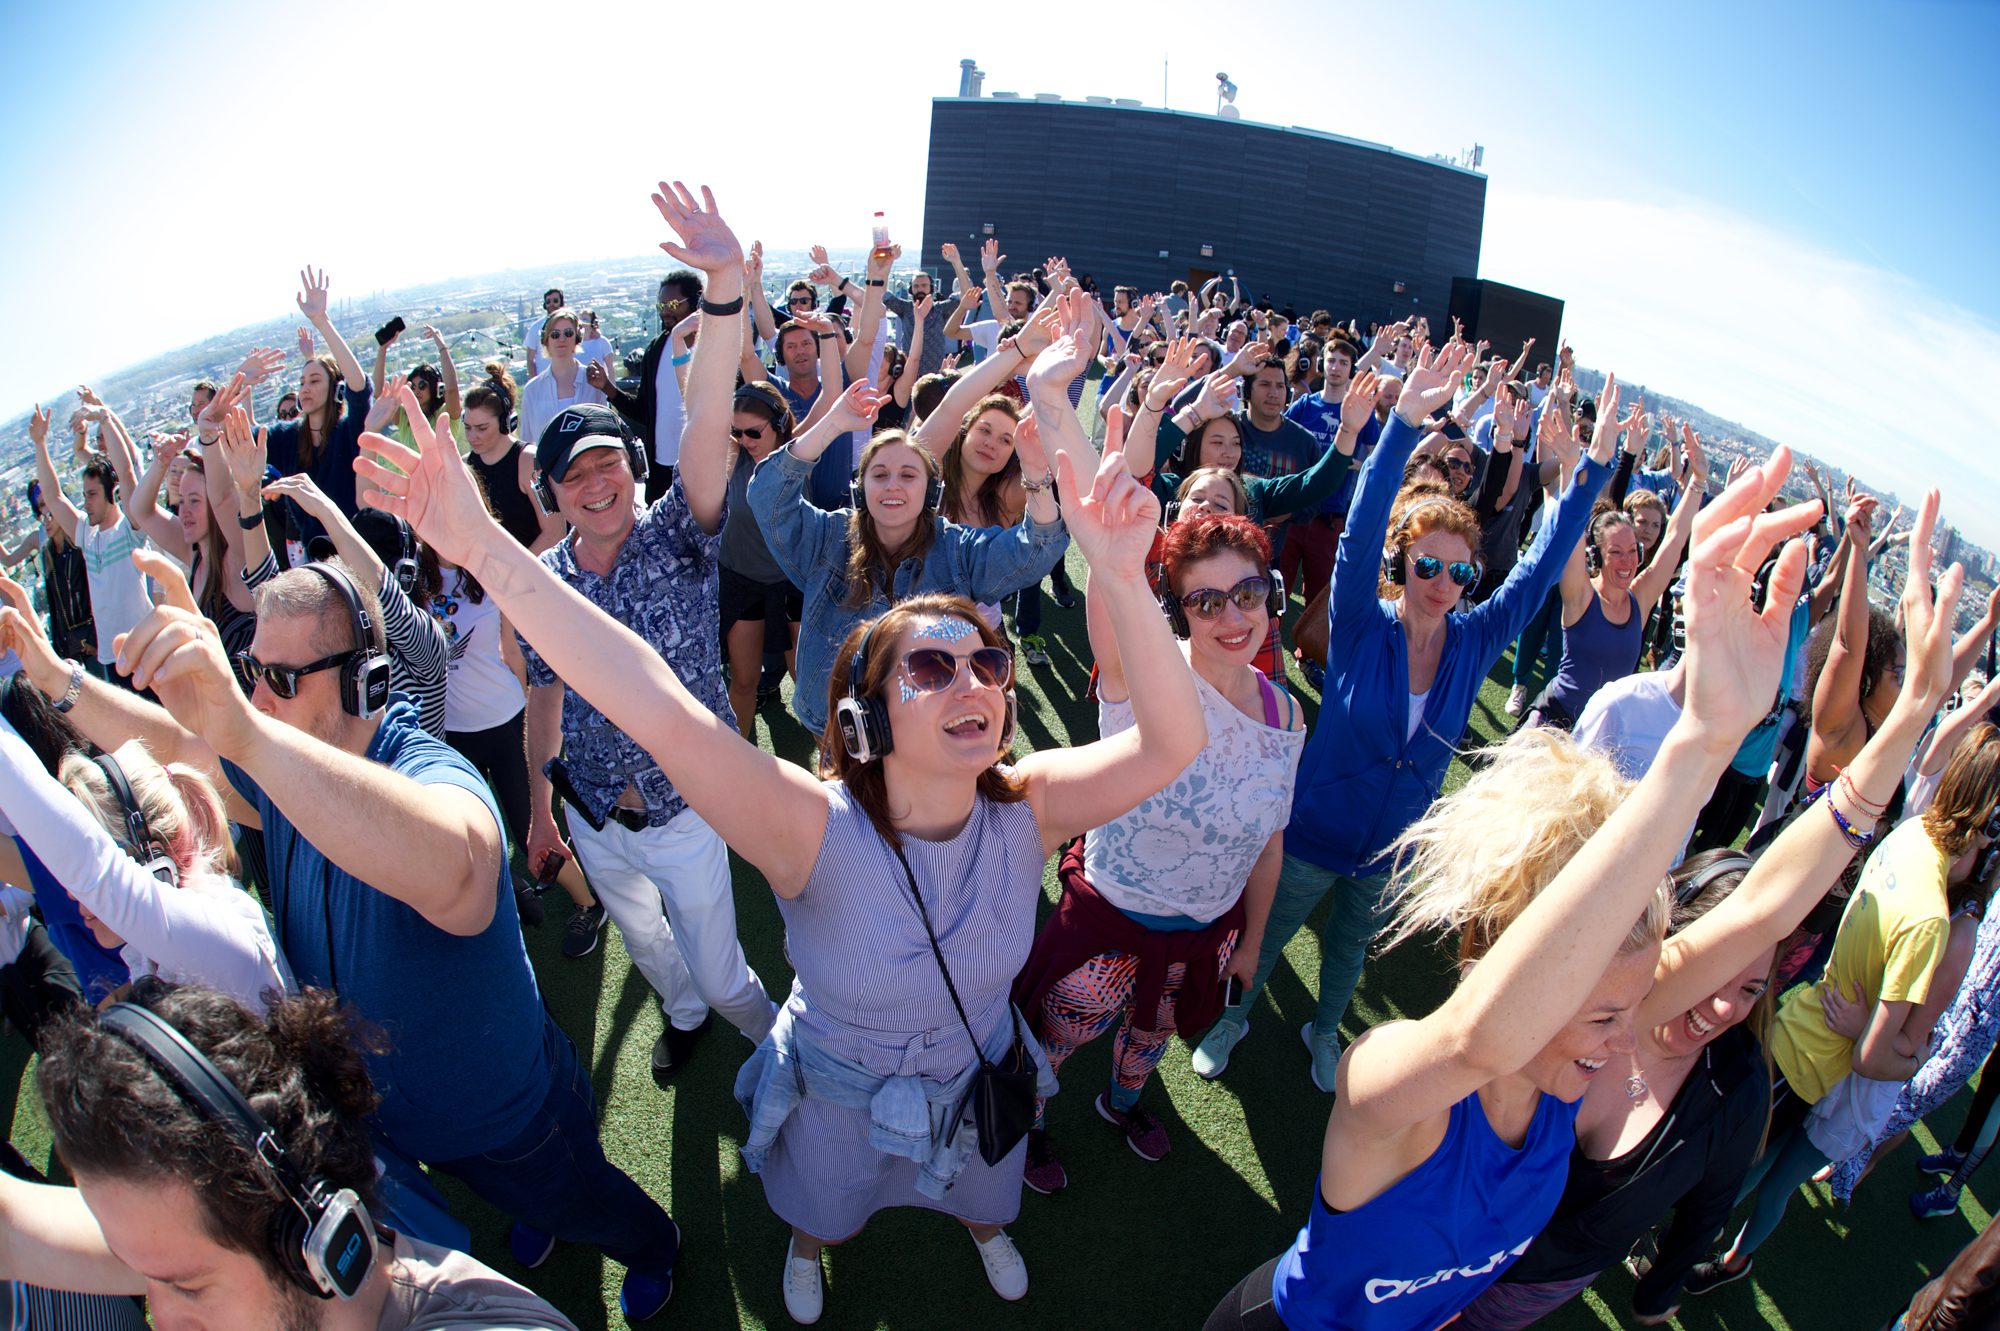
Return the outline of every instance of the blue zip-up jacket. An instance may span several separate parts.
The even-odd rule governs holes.
[[[848,607],[846,577],[849,509],[830,512],[810,503],[803,492],[816,464],[797,459],[787,447],[773,452],[755,470],[746,495],[774,559],[803,594],[793,714],[816,737],[825,730],[828,684],[835,655],[853,627],[888,610],[894,603],[927,591],[960,595],[991,603],[1043,579],[1067,547],[1067,532],[1060,519],[1044,526],[1027,517],[1014,527],[966,528],[934,516],[935,536],[924,558],[905,560],[894,571],[894,597],[883,597],[878,588],[864,607]]]
[[[1390,867],[1384,849],[1435,800],[1486,674],[1544,601],[1585,527],[1592,507],[1612,469],[1586,456],[1539,534],[1494,595],[1467,613],[1448,616],[1440,665],[1415,736],[1406,740],[1410,672],[1405,637],[1394,602],[1378,599],[1378,576],[1391,513],[1407,461],[1424,435],[1394,415],[1362,470],[1340,546],[1329,601],[1329,657],[1319,718],[1302,757],[1284,843],[1286,853],[1338,873],[1367,877]]]

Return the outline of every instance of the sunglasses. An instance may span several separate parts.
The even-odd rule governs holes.
[[[814,297],[805,293],[801,293],[792,297],[788,301],[788,307],[811,307],[814,303]]]
[[[570,328],[556,328],[549,331],[547,335],[550,339],[569,339],[577,337],[577,330]]]
[[[1477,565],[1464,561],[1453,561],[1447,566],[1444,561],[1434,556],[1427,555],[1414,558],[1410,565],[1416,576],[1425,581],[1435,580],[1441,572],[1448,572],[1451,581],[1461,588],[1468,587],[1478,579],[1479,571]]]
[[[1472,464],[1469,460],[1455,457],[1447,457],[1444,461],[1444,465],[1452,472],[1469,474],[1473,469]]]
[[[906,653],[902,659],[903,674],[911,687],[921,694],[933,694],[946,691],[957,683],[962,665],[969,664],[972,677],[976,682],[997,689],[1007,689],[1013,677],[1013,656],[1006,648],[984,646],[963,657],[941,648],[917,648]]]
[[[760,440],[765,437],[766,432],[763,427],[755,427],[741,428],[732,426],[729,432],[732,440],[739,440],[745,438]]]
[[[290,701],[297,696],[299,681],[305,676],[342,666],[353,653],[344,651],[300,667],[265,664],[259,661],[246,649],[237,653],[233,659],[237,675],[246,688],[253,689],[260,681],[268,686],[276,697]]]
[[[1196,617],[1205,620],[1215,619],[1222,614],[1226,602],[1233,602],[1240,612],[1247,614],[1265,605],[1271,586],[1269,577],[1254,575],[1245,579],[1226,591],[1210,588],[1199,589],[1183,594],[1180,598],[1183,608]]]

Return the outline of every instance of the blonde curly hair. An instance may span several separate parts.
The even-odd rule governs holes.
[[[1454,792],[1439,799],[1390,848],[1396,864],[1388,893],[1394,914],[1382,933],[1384,951],[1424,932],[1458,931],[1460,968],[1482,957],[1628,796],[1633,787],[1603,754],[1583,748],[1569,734],[1544,727],[1519,731],[1496,750],[1493,762]],[[1665,879],[1620,950],[1629,951],[1661,941],[1674,900]]]

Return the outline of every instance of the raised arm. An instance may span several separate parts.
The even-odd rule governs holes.
[[[1680,555],[1692,531],[1694,518],[1700,507],[1705,493],[1706,459],[1698,436],[1691,426],[1682,423],[1683,442],[1689,456],[1689,477],[1682,490],[1656,553],[1632,583],[1632,591],[1640,617],[1648,616],[1674,579]]]
[[[829,808],[820,784],[799,767],[758,750],[693,697],[669,667],[645,642],[569,588],[501,529],[481,502],[465,464],[447,439],[413,419],[416,452],[379,435],[367,435],[357,472],[381,488],[365,501],[406,519],[441,556],[474,574],[510,622],[561,678],[652,755],[687,802],[754,865],[780,894],[795,895],[809,875],[823,838]]]
[[[1132,477],[1119,450],[1107,451],[1090,482],[1082,479],[1068,450],[1057,454],[1055,463],[1065,522],[1091,565],[1088,593],[1092,615],[1109,626],[1122,681],[1131,697],[1135,728],[1079,747],[1040,750],[1020,762],[1048,854],[1066,841],[1123,814],[1163,788],[1193,761],[1207,740],[1206,727],[1192,674],[1147,583],[1144,564],[1161,516],[1158,500]],[[1045,353],[1062,373],[1062,358],[1088,354],[1088,348],[1066,347],[1066,337]]]
[[[185,565],[192,557],[193,549],[177,518],[158,505],[158,497],[173,459],[183,453],[189,443],[187,434],[170,435],[159,441],[149,464],[138,472],[135,483],[126,484],[127,469],[136,463],[129,437],[116,434],[116,452],[126,454],[120,469],[121,491],[127,496],[122,506],[133,527]]]
[[[1038,422],[1041,444],[1052,464],[1061,455],[1071,459],[1068,474],[1085,487],[1089,487],[1099,459],[1084,433],[1081,422],[1069,400],[1069,387],[1087,365],[1102,337],[1097,325],[1094,300],[1079,289],[1072,289],[1054,307],[1060,337],[1037,356],[1028,376],[1028,395]]]
[[[1996,627],[2000,627],[2000,582],[1989,595],[1981,618],[1954,643],[1951,687],[1954,692],[1960,687],[1986,647]]]
[[[62,487],[47,448],[47,437],[51,414],[37,403],[30,419],[30,435],[35,454],[37,478],[40,484],[43,503],[48,506],[57,526],[72,542],[76,541],[83,522],[83,512],[69,500]]]
[[[1315,510],[1336,492],[1349,473],[1363,423],[1370,419],[1370,412],[1379,388],[1379,378],[1371,373],[1353,378],[1343,396],[1340,426],[1330,447],[1302,472],[1275,478],[1246,478],[1246,484],[1254,484],[1261,491],[1264,520],[1283,515]]]
[[[348,387],[358,393],[368,386],[368,381],[360,363],[331,320],[328,310],[329,281],[324,270],[316,271],[309,266],[299,274],[303,290],[297,296],[298,307],[324,339],[339,368]]]
[[[966,413],[980,400],[993,393],[1028,366],[1054,338],[1058,320],[1052,311],[1037,314],[1024,326],[1016,338],[1001,342],[994,354],[955,376],[936,408],[918,425],[913,438],[936,455],[941,455],[952,440]]]
[[[744,291],[750,306],[755,337],[769,343],[775,338],[777,323],[763,286],[763,248],[760,240],[753,240],[743,268]]]
[[[424,325],[423,332],[432,342],[438,357],[438,366],[442,382],[444,411],[455,421],[462,419],[463,410],[458,373],[448,345],[442,333],[433,325]]]
[[[1750,583],[1768,550],[1812,521],[1813,507],[1757,516],[1781,487],[1790,457],[1783,449],[1716,502],[1700,519],[1689,567],[1687,705],[1647,775],[1486,952],[1437,1010],[1417,1021],[1380,1024],[1358,1040],[1342,1062],[1327,1158],[1337,1142],[1394,1137],[1433,1118],[1490,1080],[1518,1071],[1575,1018],[1678,854],[1681,837],[1762,708],[1778,682],[1787,639],[1789,610],[1804,575],[1804,548],[1790,544],[1780,559],[1764,612],[1750,606]],[[1421,886],[1413,873],[1398,886],[1414,893],[1415,928],[1424,926]],[[1419,844],[1428,821],[1452,816],[1449,806],[1422,819],[1412,831]]]
[[[907,408],[912,398],[914,386],[918,379],[925,337],[925,326],[932,301],[929,295],[916,302],[911,342],[908,352],[903,358],[897,377],[888,387],[891,396],[898,406]]]
[[[875,367],[870,363],[885,308],[890,309],[901,319],[912,319],[914,308],[910,302],[888,295],[885,285],[895,257],[900,256],[900,246],[887,253],[870,252],[865,268],[866,282],[859,315],[854,324],[855,336],[845,350],[842,362],[847,381],[870,377]]]
[[[1824,745],[1860,724],[1860,684],[1865,663],[1870,614],[1867,550],[1876,503],[1863,495],[1847,512],[1848,558],[1842,580],[1835,632],[1811,702],[1812,739]]]
[[[1968,702],[1949,713],[1932,732],[1919,751],[1917,771],[1922,777],[1940,774],[1965,738],[1985,717],[1987,712],[2000,704],[2000,675],[1996,675]]]
[[[1791,821],[1751,869],[1730,897],[1667,941],[1654,987],[1641,1009],[1641,1023],[1666,1022],[1720,988],[1758,954],[1781,943],[1831,887],[1856,852],[1830,814],[1816,808]],[[1959,566],[1948,570],[1932,593],[1927,540],[1922,555],[1914,549],[1901,604],[1909,649],[1906,683],[1885,721],[1846,768],[1841,779],[1820,798],[1858,830],[1869,829],[1895,792],[1919,736],[1948,690],[1951,625],[1964,578]],[[1920,510],[1916,529],[1927,538],[1935,524],[1939,496],[1932,490]],[[1782,595],[1774,583],[1766,608],[1788,611],[1797,595],[1796,587]],[[1817,515],[1817,502],[1799,507]]]
[[[47,1288],[101,1296],[145,1296],[149,1283],[112,1253],[95,1218],[77,1189],[30,1182],[0,1171],[0,1280],[18,1281]]]
[[[661,248],[674,258],[700,270],[705,277],[700,326],[687,379],[686,404],[687,417],[678,478],[693,517],[705,533],[719,530],[726,501],[732,450],[729,434],[736,361],[747,321],[742,311],[744,261],[740,243],[718,212],[712,192],[704,185],[699,201],[681,182],[661,182],[652,200],[679,240],[661,242]],[[712,306],[737,307],[728,314],[714,313]]]

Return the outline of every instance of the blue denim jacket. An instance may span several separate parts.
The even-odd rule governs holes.
[[[739,1071],[733,1092],[751,1122],[741,1153],[749,1172],[759,1173],[786,1119],[807,1097],[870,1112],[869,1144],[885,1155],[912,1160],[919,1165],[918,1191],[935,1200],[942,1199],[961,1173],[978,1141],[967,1091],[979,1065],[975,1060],[946,1083],[914,1074],[882,1077],[822,1047],[797,1021],[797,1013],[789,1003],[781,1009],[773,1029]],[[983,1052],[989,1061],[999,1061],[1010,1048],[1017,1026],[1038,1070],[1037,1094],[1046,1099],[1060,1089],[1028,1022],[1015,1011],[1016,1020],[997,1023]]]
[[[877,593],[861,608],[847,606],[846,562],[849,510],[827,511],[811,504],[803,492],[815,464],[796,458],[788,448],[775,451],[759,465],[749,484],[748,500],[772,554],[804,596],[793,710],[800,722],[817,737],[825,728],[828,684],[835,655],[853,627],[888,610],[896,602],[927,591],[959,594],[978,602],[993,602],[1040,581],[1063,555],[1068,535],[1060,519],[1045,526],[1028,517],[1014,527],[967,528],[934,516],[935,538],[924,558],[903,561],[895,571],[893,598]]]

